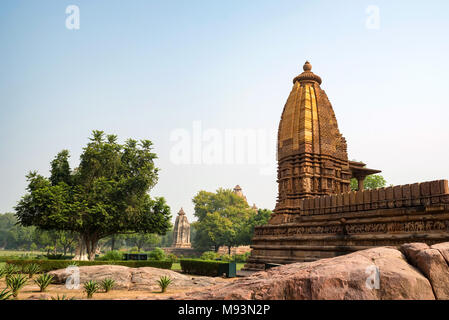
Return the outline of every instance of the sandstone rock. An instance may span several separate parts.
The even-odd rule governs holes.
[[[432,249],[437,249],[444,258],[448,264],[449,266],[449,242],[445,242],[445,243],[436,244],[431,246]]]
[[[256,273],[239,281],[229,284],[214,286],[198,292],[188,293],[183,297],[189,299],[275,299],[279,300],[290,299],[350,300],[371,299],[434,299],[432,288],[428,280],[412,266],[408,264],[401,252],[393,248],[381,247],[357,252],[343,256],[306,263],[298,263],[277,267],[269,270]],[[379,271],[379,284],[378,288],[370,281],[373,277],[375,281],[376,267]],[[179,295],[175,298],[184,298]]]
[[[51,300],[51,296],[47,294],[35,294],[37,295],[32,295],[27,298],[27,300]]]
[[[440,251],[447,253],[448,242],[446,243],[430,247],[421,243],[402,244],[401,249],[407,257],[409,261],[421,271],[431,283],[434,293],[437,299],[449,299],[449,267],[447,261]],[[437,249],[441,247],[441,251]]]
[[[157,281],[162,276],[169,276],[173,281],[169,288],[201,288],[214,285],[224,281],[220,278],[216,278],[193,276],[188,276],[174,271],[149,267],[137,268],[130,268],[125,266],[109,265],[102,265],[98,266],[85,266],[79,267],[80,279],[80,284],[92,280],[99,282],[106,278],[110,278],[116,281],[115,289],[138,290],[160,290]],[[70,275],[65,269],[61,269],[50,272],[54,277],[53,283],[58,284],[64,284]]]

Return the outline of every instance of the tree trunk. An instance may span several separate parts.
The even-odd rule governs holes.
[[[228,246],[228,254],[231,255],[231,246]]]
[[[214,245],[214,251],[217,253],[219,249],[219,245]]]
[[[75,253],[75,258],[74,256],[73,260],[85,261],[89,259],[88,258],[86,247],[87,247],[84,237],[80,236],[79,235],[78,244]]]
[[[116,243],[115,235],[112,235],[111,242],[111,251],[114,251],[115,247],[115,241]]]

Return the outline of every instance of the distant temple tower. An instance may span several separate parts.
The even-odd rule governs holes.
[[[235,194],[240,197],[244,199],[246,202],[247,200],[247,199],[245,195],[243,194],[242,189],[239,185],[236,185],[233,190],[234,194]]]
[[[172,247],[179,248],[189,248],[191,247],[190,238],[190,225],[187,218],[185,213],[182,208],[181,208],[176,219],[174,227],[173,236],[173,242]]]

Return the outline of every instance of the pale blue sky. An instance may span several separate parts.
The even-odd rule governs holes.
[[[0,212],[10,211],[25,191],[25,174],[31,169],[47,175],[50,161],[63,148],[71,150],[73,166],[77,164],[80,152],[92,130],[97,129],[116,134],[121,138],[147,138],[154,142],[161,171],[159,183],[150,194],[166,197],[174,216],[182,205],[191,221],[193,216],[192,196],[201,189],[212,191],[219,187],[242,186],[250,203],[273,209],[277,194],[276,176],[260,174],[261,165],[174,165],[169,157],[171,147],[170,134],[180,127],[192,132],[193,121],[201,121],[203,129],[260,129],[269,132],[277,128],[282,109],[292,86],[292,79],[301,72],[304,60],[311,60],[313,71],[323,78],[323,85],[334,108],[341,131],[347,140],[350,159],[364,160],[370,167],[381,169],[389,184],[403,184],[449,177],[449,105],[448,101],[449,47],[449,1],[267,1],[255,0],[223,1],[115,1],[111,0],[67,1],[31,1],[3,0],[0,5],[0,197]],[[65,27],[66,7],[73,4],[80,7],[80,30],[69,30]],[[365,27],[368,5],[376,5],[380,10],[380,29],[372,30]]]

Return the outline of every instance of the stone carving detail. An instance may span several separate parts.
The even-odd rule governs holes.
[[[181,208],[176,219],[174,227],[173,236],[173,242],[172,247],[177,248],[189,248],[191,247],[190,238],[190,225],[183,209]]]

